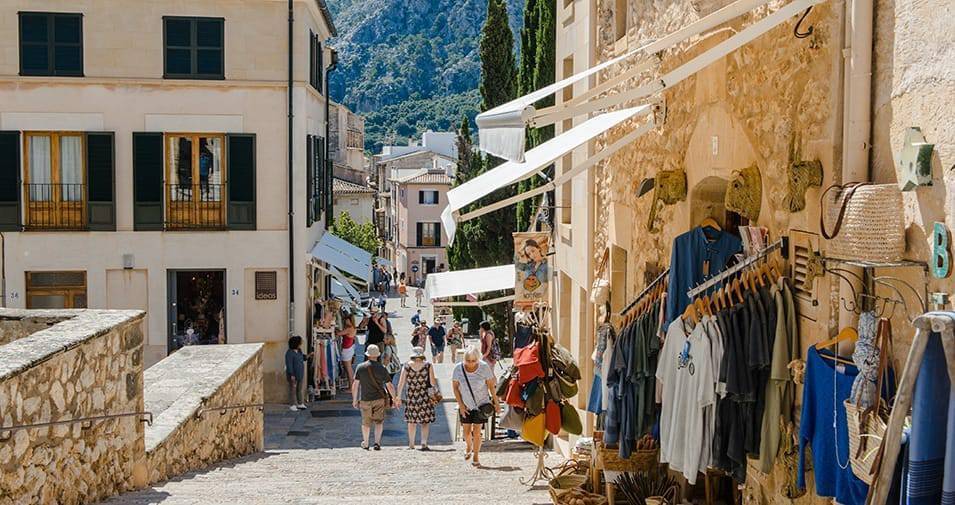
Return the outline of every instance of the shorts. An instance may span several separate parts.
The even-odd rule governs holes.
[[[431,348],[432,349],[432,353],[433,357],[444,352],[445,350],[445,346],[443,343],[440,345],[435,346],[433,342]]]
[[[380,424],[384,422],[386,411],[386,399],[377,399],[379,400],[365,401],[360,401],[359,404],[363,426],[371,426],[374,424]]]
[[[343,348],[341,352],[341,361],[346,362],[351,361],[355,354],[355,343],[351,347],[347,348]]]
[[[487,417],[482,414],[479,410],[476,409],[460,415],[460,419],[462,424],[477,424],[482,425],[487,422]]]

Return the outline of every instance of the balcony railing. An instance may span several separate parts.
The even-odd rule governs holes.
[[[169,230],[185,230],[204,229],[217,230],[226,228],[225,184],[198,183],[200,184],[166,184],[167,206],[165,228]]]
[[[29,183],[24,184],[26,196],[25,215],[25,225],[27,230],[47,230],[51,231],[70,230],[82,230],[87,228],[86,185],[77,183]]]

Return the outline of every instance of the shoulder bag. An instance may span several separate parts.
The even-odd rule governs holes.
[[[831,185],[821,196],[820,226],[822,235],[828,240],[827,251],[830,256],[845,259],[885,262],[902,260],[905,249],[905,231],[902,194],[895,184],[878,184],[853,182],[842,185]],[[826,226],[826,219],[835,221],[831,233]]]
[[[494,408],[493,404],[489,402],[484,402],[486,403],[479,404],[476,410],[480,413],[480,420],[483,422],[492,416],[494,412]],[[477,398],[473,390],[469,380],[467,371],[462,363],[461,365],[465,380],[470,393],[475,402],[477,402]]]
[[[382,398],[386,400],[386,405],[390,407],[394,404],[393,398],[391,396],[388,392],[386,388],[376,381],[370,365],[364,369],[369,376],[373,384],[375,384],[377,390],[382,396]]]
[[[435,405],[440,404],[443,400],[443,396],[440,390],[437,385],[430,385],[431,375],[431,363],[427,363],[426,367],[427,373],[427,379],[429,383],[428,392],[429,397],[431,401]]]

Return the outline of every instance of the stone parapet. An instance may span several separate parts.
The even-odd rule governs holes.
[[[31,311],[0,309],[0,318],[8,342],[0,346],[0,426],[7,427],[76,420],[72,423],[11,431],[0,428],[0,504],[32,503],[68,505],[94,502],[145,483],[135,476],[143,474],[144,428],[139,413],[143,411],[142,378],[143,312],[126,310]],[[84,417],[127,415],[83,423]]]
[[[145,372],[145,407],[154,414],[154,423],[146,429],[145,444],[149,483],[159,482],[188,471],[203,468],[215,462],[261,451],[263,447],[263,413],[257,408],[221,408],[263,403],[262,344],[239,344],[241,345],[184,347]]]

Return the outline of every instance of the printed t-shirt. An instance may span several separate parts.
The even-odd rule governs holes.
[[[486,381],[494,379],[493,373],[491,367],[484,361],[479,361],[478,368],[473,372],[466,372],[464,366],[464,362],[458,363],[454,368],[452,374],[452,381],[457,382],[463,403],[470,410],[477,409],[479,405],[490,402],[490,395]],[[467,373],[467,381],[465,378],[465,373]]]

